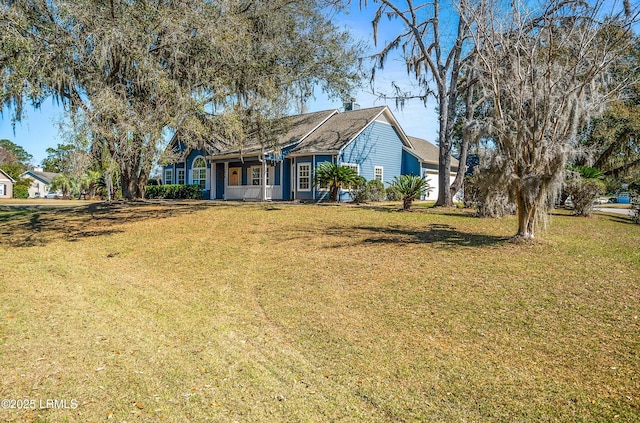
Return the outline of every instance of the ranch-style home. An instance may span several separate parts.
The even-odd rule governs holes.
[[[13,198],[13,185],[16,181],[6,173],[0,169],[0,198]]]
[[[61,191],[56,191],[50,192],[50,187],[53,179],[60,174],[56,173],[46,172],[41,168],[34,168],[33,170],[29,170],[21,174],[21,178],[31,178],[32,183],[28,190],[29,198],[41,198],[46,197],[50,194],[58,196],[61,196]]]
[[[437,172],[438,148],[425,140],[407,136],[388,107],[381,106],[372,108],[348,110],[344,112],[329,110],[286,117],[286,132],[278,138],[277,150],[262,147],[258,142],[247,142],[242,148],[221,146],[217,148],[201,149],[192,149],[176,135],[170,142],[167,148],[175,158],[174,162],[163,167],[163,184],[200,184],[204,198],[231,200],[320,200],[328,198],[329,193],[326,187],[314,186],[313,179],[314,169],[323,162],[331,162],[351,167],[367,180],[378,179],[387,187],[394,177],[403,174],[425,175],[434,189],[429,198],[437,197]],[[341,193],[341,200],[351,199],[347,191]],[[452,162],[452,173],[458,169],[455,158]]]

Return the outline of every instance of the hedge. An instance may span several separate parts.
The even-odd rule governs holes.
[[[145,197],[148,199],[202,199],[202,192],[199,185],[184,185],[171,184],[167,185],[148,185],[146,189],[146,193]]]

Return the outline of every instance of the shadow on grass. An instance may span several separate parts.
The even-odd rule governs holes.
[[[483,247],[510,242],[511,238],[464,232],[449,225],[436,223],[428,225],[424,230],[394,226],[383,227],[369,226],[352,226],[321,228],[316,229],[306,228],[289,228],[288,231],[272,235],[274,241],[290,241],[298,239],[308,239],[309,237],[322,238],[330,242],[324,248],[346,248],[360,245],[393,244],[401,245],[405,244],[435,244],[441,247]]]
[[[440,244],[444,246],[466,246],[475,247],[491,245],[505,242],[510,239],[507,237],[501,237],[479,234],[462,232],[449,225],[443,224],[431,224],[424,230],[418,230],[388,227],[389,228],[369,227],[356,227],[355,230],[370,236],[364,238],[362,242],[366,244],[380,244],[399,243]]]
[[[90,237],[104,236],[124,232],[118,225],[128,223],[163,218],[192,213],[213,205],[201,203],[187,203],[153,201],[155,202],[134,202],[94,203],[85,206],[67,207],[29,206],[6,206],[0,207],[0,245],[15,247],[21,247],[42,246],[56,240],[63,240],[71,242]]]

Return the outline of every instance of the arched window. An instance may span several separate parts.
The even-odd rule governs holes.
[[[201,189],[205,189],[206,183],[206,163],[203,157],[199,156],[194,161],[192,165],[192,184],[199,185]]]

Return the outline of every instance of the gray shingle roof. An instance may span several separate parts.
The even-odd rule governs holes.
[[[413,145],[413,149],[407,149],[410,151],[418,157],[419,157],[421,161],[425,163],[438,165],[439,161],[439,148],[430,142],[426,140],[420,138],[409,136],[409,139]],[[451,166],[457,168],[459,165],[459,161],[452,157],[451,160]]]
[[[356,136],[368,125],[380,115],[386,106],[356,110],[335,114],[325,123],[297,146],[291,150],[291,154],[336,153]]]
[[[50,184],[55,177],[59,176],[59,173],[49,172],[31,170],[26,172],[21,176],[28,176],[39,180],[47,184]]]
[[[338,112],[334,109],[285,117],[284,120],[285,132],[278,137],[277,144],[280,148],[298,142],[305,137],[320,125],[328,119],[333,118],[332,116]],[[226,155],[241,154],[248,155],[262,153],[263,146],[256,140],[248,140],[241,149],[236,147],[222,152],[219,155]],[[271,150],[270,146],[266,146],[266,150]]]

